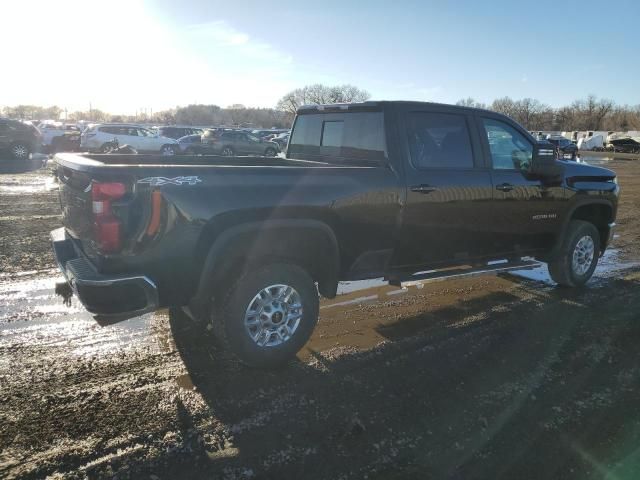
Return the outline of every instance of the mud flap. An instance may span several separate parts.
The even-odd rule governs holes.
[[[63,305],[70,307],[71,305],[71,299],[73,295],[73,291],[71,287],[68,282],[58,282],[55,286],[55,294],[63,298]]]

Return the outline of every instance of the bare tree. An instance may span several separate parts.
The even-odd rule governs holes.
[[[461,99],[456,102],[456,105],[461,106],[468,107],[485,109],[487,108],[486,104],[477,101],[473,98],[472,97],[468,97],[465,99]]]
[[[281,98],[277,104],[276,109],[292,114],[295,114],[299,107],[306,104],[326,104],[345,103],[362,102],[368,100],[370,96],[369,92],[348,84],[335,86],[327,86],[320,84],[315,84],[293,90]]]

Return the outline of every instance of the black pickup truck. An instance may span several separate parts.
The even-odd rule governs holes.
[[[314,329],[319,313],[319,295],[335,297],[339,281],[383,277],[394,284],[465,273],[525,268],[535,260],[547,262],[552,278],[562,286],[581,286],[590,278],[613,233],[619,189],[614,172],[603,168],[556,160],[552,144],[536,142],[527,131],[506,116],[478,109],[418,102],[368,102],[357,104],[301,107],[296,116],[286,158],[250,157],[58,154],[55,158],[64,227],[52,232],[53,245],[60,267],[73,291],[100,323],[110,323],[167,306],[183,306],[195,318],[210,322],[217,337],[247,365],[270,368],[287,360],[305,344]]]

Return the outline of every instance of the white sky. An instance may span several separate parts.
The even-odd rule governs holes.
[[[89,105],[109,112],[130,114],[143,108],[158,110],[191,103],[213,103],[223,106],[240,103],[250,106],[274,106],[278,99],[288,91],[299,86],[295,81],[291,57],[221,21],[177,28],[158,21],[140,0],[112,0],[101,2],[90,0],[47,1],[25,0],[2,0],[2,26],[0,34],[4,69],[0,77],[0,105],[33,104],[47,106],[54,104],[69,110],[88,110]]]

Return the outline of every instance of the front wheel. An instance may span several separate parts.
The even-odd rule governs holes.
[[[277,154],[276,150],[274,148],[270,147],[268,147],[265,151],[265,156],[270,157],[275,157]]]
[[[312,334],[318,319],[319,309],[319,301],[317,289],[312,279],[306,271],[296,265],[288,264],[271,264],[257,269],[248,268],[222,298],[212,316],[214,331],[226,348],[236,355],[241,361],[249,366],[259,368],[273,368],[283,364],[292,358],[304,345]]]
[[[163,155],[167,155],[167,156],[176,154],[176,150],[174,146],[170,145],[165,145],[161,147],[160,153]]]
[[[231,147],[228,146],[223,148],[221,154],[224,156],[232,156],[234,155],[234,151],[232,147]]]
[[[579,287],[585,284],[591,277],[597,265],[600,248],[600,236],[598,231],[592,223],[580,220],[572,220],[569,225],[562,245],[557,255],[547,264],[551,278],[561,286],[572,287]]]

